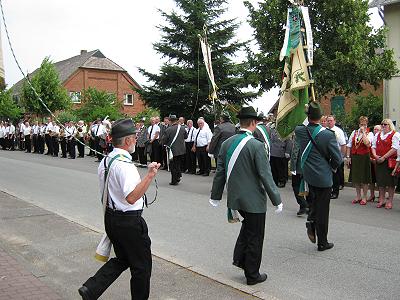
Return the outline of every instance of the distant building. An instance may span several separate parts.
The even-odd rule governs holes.
[[[394,53],[394,58],[397,63],[397,67],[400,68],[400,0],[375,0],[369,3],[369,7],[378,7],[381,16],[388,30],[387,35],[387,45],[388,49],[393,49]],[[384,110],[383,117],[392,119],[396,126],[396,128],[400,128],[400,73],[390,79],[384,81],[383,93],[384,97],[383,108]]]
[[[95,50],[91,51],[81,50],[81,54],[53,64],[58,72],[60,80],[68,92],[75,108],[79,107],[81,103],[81,97],[82,91],[90,87],[116,94],[118,100],[123,102],[123,107],[122,112],[128,115],[133,116],[145,109],[145,105],[139,94],[132,89],[134,88],[141,89],[140,85],[130,76],[128,72],[108,58],[104,56],[100,50]],[[22,79],[12,87],[14,97],[18,98],[21,93],[24,79]],[[34,76],[38,69],[28,75],[30,77]]]

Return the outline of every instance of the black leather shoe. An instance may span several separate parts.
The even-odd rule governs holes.
[[[323,251],[328,250],[334,247],[334,244],[332,243],[327,243],[323,245],[318,245],[318,251]]]
[[[233,261],[232,265],[233,265],[241,269],[244,269],[244,266],[238,261]]]
[[[90,300],[94,299],[91,294],[89,290],[86,286],[82,286],[82,287],[78,289],[78,291],[83,300]]]
[[[179,184],[177,183],[179,182],[170,182],[169,185],[174,185],[174,186]]]
[[[247,279],[247,285],[253,285],[263,282],[267,279],[267,274],[263,273],[261,274],[260,274],[258,278],[254,279],[251,280]]]
[[[194,174],[198,175],[202,175],[204,173],[199,171]]]
[[[330,199],[337,199],[338,198],[338,194],[334,193],[332,193],[330,197]]]
[[[305,208],[300,208],[298,212],[297,211],[297,216],[301,216],[307,213],[307,209]]]
[[[309,239],[312,243],[316,243],[315,230],[315,225],[311,222],[307,221],[309,222],[306,222],[307,234]]]

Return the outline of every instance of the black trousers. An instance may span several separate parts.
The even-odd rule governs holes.
[[[182,155],[178,156],[174,156],[172,161],[168,162],[170,163],[171,179],[171,183],[177,183],[182,176],[181,169]]]
[[[186,151],[185,160],[186,166],[186,170],[190,172],[191,173],[195,173],[196,171],[196,153],[192,151],[192,149],[194,142],[185,142]]]
[[[196,156],[198,161],[199,167],[199,172],[202,173],[206,173],[204,174],[210,173],[211,165],[210,157],[208,157],[208,153],[206,150],[206,146],[202,146],[204,147],[196,147]]]
[[[336,172],[337,173],[333,172],[332,173],[333,184],[332,186],[331,193],[339,195],[340,176],[339,171],[339,167]]]
[[[23,133],[19,133],[18,138],[18,146],[19,150],[26,150],[25,146],[24,137]]]
[[[101,160],[103,158],[103,154],[102,156],[104,150],[100,145],[100,139],[101,138],[97,137],[95,139],[95,150],[99,153],[96,153],[96,156],[98,160]]]
[[[146,155],[145,150],[147,148],[143,147],[136,147],[136,150],[138,154],[139,159],[139,163],[143,165],[147,165],[147,153]]]
[[[32,142],[34,150],[33,152],[36,153],[40,152],[38,150],[38,136],[37,134],[33,134],[32,138]]]
[[[277,157],[271,156],[270,160],[271,170],[275,184],[278,185],[278,183],[285,184],[286,184],[288,175],[288,160],[284,157]]]
[[[89,153],[88,156],[95,156],[95,152],[91,149],[94,149],[94,151],[96,146],[95,144],[95,140],[92,138],[90,138],[89,141],[89,147],[91,148]]]
[[[159,144],[159,142],[156,138],[151,145],[151,152],[150,156],[151,158],[151,162],[156,162],[161,163],[161,148]]]
[[[68,151],[70,158],[75,158],[76,156],[76,150],[75,145],[76,147],[76,142],[74,138],[70,139],[72,140],[68,140]]]
[[[343,186],[344,188],[344,162],[341,162],[343,163],[339,166],[338,170],[339,180],[339,185]]]
[[[58,137],[51,137],[51,142],[53,150],[53,152],[52,150],[53,156],[58,156],[59,150],[59,144]]]
[[[45,154],[52,155],[53,153],[53,145],[51,140],[51,136],[49,134],[45,134],[45,143],[47,147],[47,153]]]
[[[161,159],[163,167],[167,167],[167,153],[166,146],[162,146],[161,149]]]
[[[26,150],[26,151],[30,153],[31,151],[31,139],[30,135],[26,135],[24,138],[25,142],[24,140],[24,147]]]
[[[60,145],[61,143],[61,147],[62,157],[65,158],[67,157],[67,140],[64,136],[61,140]]]
[[[6,148],[5,145],[5,138],[0,138],[0,147],[4,150]]]
[[[294,175],[292,175],[292,187],[296,200],[300,207],[300,209],[303,209],[308,207],[307,201],[306,201],[305,197],[301,196],[299,196],[300,186],[302,175],[298,174]]]
[[[12,135],[8,137],[8,143],[7,143],[9,150],[15,150],[15,136]]]
[[[40,135],[38,135],[38,153],[43,154],[44,152],[45,139],[44,136]]]
[[[308,221],[311,222],[315,226],[317,234],[318,245],[324,245],[328,242],[327,238],[329,223],[330,196],[331,192],[331,188],[322,188],[316,187],[309,185],[309,195],[307,199],[309,206],[310,212],[309,210]]]
[[[261,264],[265,227],[265,223],[266,213],[251,213],[239,210],[239,212],[243,218],[241,229],[235,245],[233,257],[233,261],[237,262],[243,267],[245,275],[247,279],[256,279],[260,275],[259,270]]]
[[[81,137],[77,139],[81,142],[77,142],[78,153],[79,157],[84,157],[85,143],[84,139],[85,138]]]
[[[122,272],[129,268],[131,273],[130,288],[131,286],[131,298],[137,300],[148,299],[150,290],[150,281],[152,266],[151,247],[151,241],[148,235],[148,229],[145,220],[141,217],[132,216],[122,213],[114,213],[107,210],[105,214],[105,226],[106,232],[112,243],[116,257],[111,259],[100,268],[95,275],[87,280],[84,284],[89,290],[95,299],[101,296],[106,289],[119,277]]]

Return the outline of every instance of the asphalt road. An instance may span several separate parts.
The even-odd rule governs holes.
[[[266,271],[269,277],[265,283],[250,287],[246,286],[243,274],[231,265],[233,248],[240,224],[227,224],[225,202],[217,208],[211,207],[208,203],[212,177],[186,175],[179,186],[169,187],[169,173],[162,170],[158,176],[158,199],[145,213],[152,242],[152,250],[155,255],[222,283],[263,298],[294,299],[398,299],[400,294],[400,234],[400,203],[397,194],[392,211],[377,209],[371,203],[364,207],[350,204],[355,192],[352,188],[344,188],[339,199],[332,201],[329,239],[335,243],[334,249],[318,253],[315,246],[308,241],[305,231],[305,219],[296,217],[297,206],[290,187],[280,189],[284,205],[284,212],[276,216],[269,202],[266,226],[266,233],[261,271]],[[85,227],[101,231],[102,221],[96,172],[97,165],[92,158],[68,160],[18,152],[0,151],[0,189],[8,193],[75,222]],[[153,184],[148,195],[151,199],[155,189]],[[88,275],[96,270],[87,268]]]

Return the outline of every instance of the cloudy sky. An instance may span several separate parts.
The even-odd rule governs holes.
[[[169,12],[174,8],[174,0],[150,0],[144,1],[122,0],[109,1],[102,0],[2,0],[8,27],[15,52],[23,70],[31,72],[39,66],[44,57],[50,56],[53,61],[60,61],[79,54],[81,49],[90,50],[99,49],[108,57],[128,71],[140,84],[146,84],[146,78],[139,74],[137,67],[142,67],[152,72],[158,72],[161,62],[161,57],[152,49],[152,43],[159,40],[160,34],[156,26],[163,22],[158,9]],[[248,40],[252,34],[252,29],[246,22],[248,12],[241,0],[229,0],[229,9],[226,14],[226,18],[235,18],[243,24],[238,31],[237,36],[239,40]],[[6,38],[3,26],[1,23],[3,51],[7,85],[11,86],[22,78],[12,57]],[[268,111],[276,99],[276,90],[265,94],[253,104],[263,111]],[[372,23],[377,26],[381,24],[378,15],[374,13]]]

